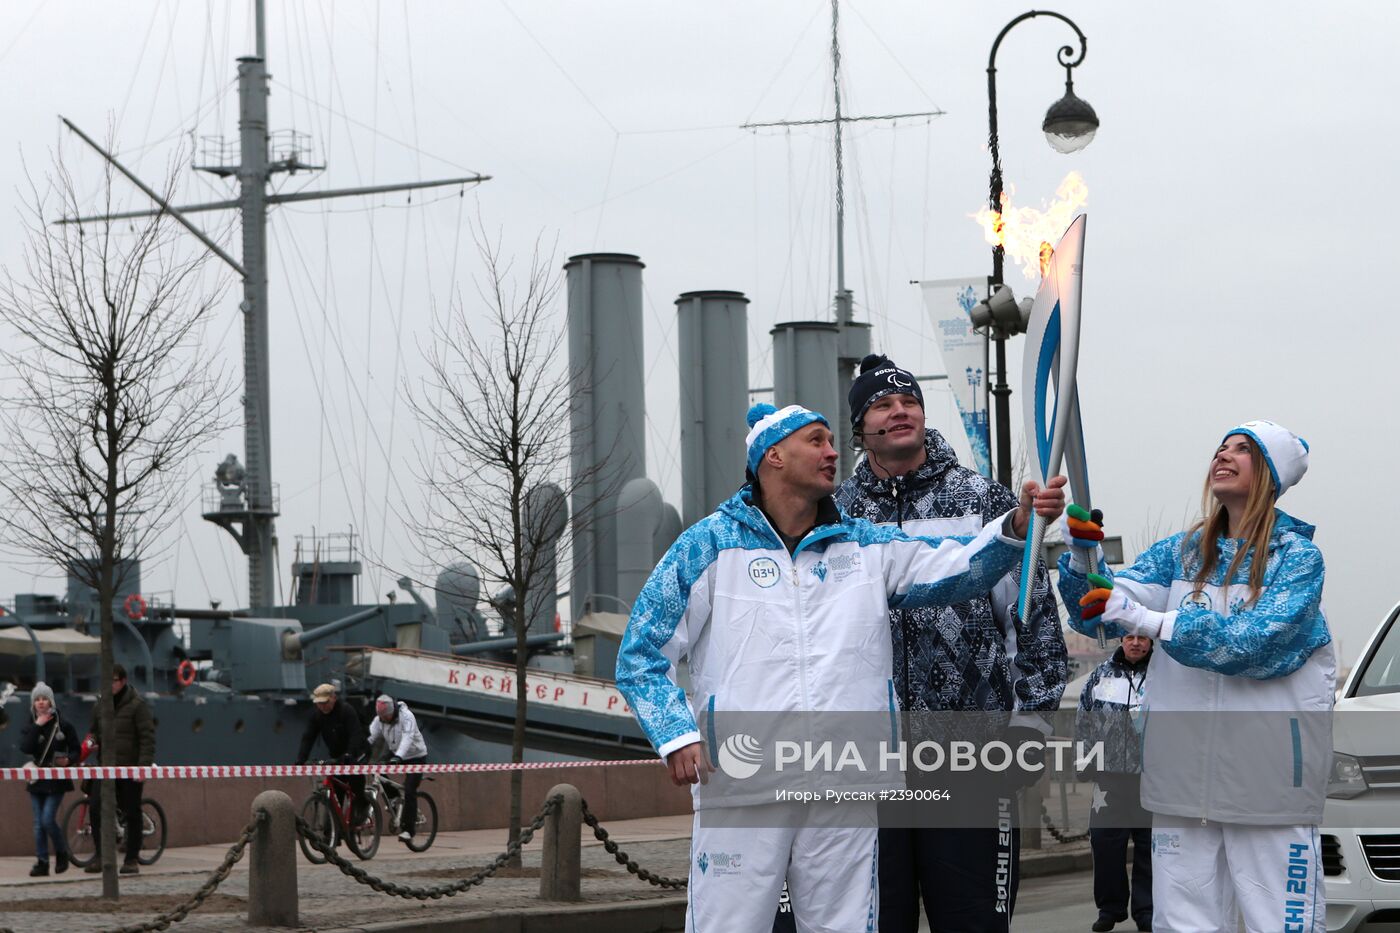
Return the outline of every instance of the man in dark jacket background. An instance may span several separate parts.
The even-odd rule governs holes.
[[[113,668],[113,727],[115,739],[114,766],[148,766],[154,764],[155,744],[155,726],[149,708],[136,689],[128,684],[126,668],[117,663]],[[138,857],[142,841],[141,803],[144,781],[130,779],[115,779],[116,801],[127,828],[122,875],[139,873]],[[101,781],[94,781],[89,798],[92,827],[101,827]],[[102,733],[100,705],[94,708],[90,734],[99,740]],[[90,873],[101,872],[101,860],[99,851],[84,871]],[[100,833],[94,832],[94,850],[100,850]]]
[[[1023,739],[1049,734],[1049,717],[1058,706],[1067,678],[1067,651],[1045,566],[1037,563],[1029,620],[1016,619],[1019,567],[983,597],[964,604],[891,612],[895,685],[901,708],[907,712],[972,714],[977,729],[1002,720]],[[836,493],[837,504],[851,516],[900,527],[914,535],[972,535],[1018,503],[1010,490],[959,464],[954,450],[936,429],[926,428],[922,391],[913,375],[882,356],[867,356],[848,394],[853,429],[867,455]],[[880,930],[884,933],[912,933],[918,929],[920,893],[933,931],[1008,931],[1019,879],[1019,827],[1005,832],[1005,823],[1014,819],[1014,787],[987,796],[974,828],[881,826],[879,841]]]
[[[339,699],[337,688],[328,682],[314,688],[311,698],[315,708],[301,741],[296,764],[305,764],[318,738],[325,744],[329,758],[340,763],[360,763],[366,760],[369,752],[368,733],[366,727],[348,703]],[[350,787],[355,797],[355,811],[353,818],[358,820],[363,813],[365,779],[363,775],[340,776]]]

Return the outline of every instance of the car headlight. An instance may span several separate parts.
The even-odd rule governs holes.
[[[1356,797],[1369,789],[1365,779],[1361,761],[1353,756],[1334,751],[1327,790],[1328,798],[1345,799]]]

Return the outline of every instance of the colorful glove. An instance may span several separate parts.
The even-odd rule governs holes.
[[[1104,614],[1107,603],[1113,594],[1114,583],[1111,579],[1095,573],[1088,573],[1087,578],[1093,588],[1078,601],[1081,608],[1081,618],[1087,621]]]
[[[1071,504],[1065,512],[1066,540],[1072,546],[1089,549],[1099,546],[1104,538],[1103,527],[1103,513],[1097,509],[1090,512],[1076,504]]]
[[[1117,623],[1131,634],[1145,636],[1155,640],[1170,640],[1174,625],[1176,612],[1163,613],[1147,609],[1113,587],[1112,581],[1097,574],[1088,574],[1088,580],[1096,587],[1080,599],[1082,618],[1088,620],[1102,615],[1102,621]]]

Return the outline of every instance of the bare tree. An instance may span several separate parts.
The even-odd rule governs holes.
[[[428,373],[416,390],[409,390],[409,404],[436,444],[434,452],[420,457],[420,477],[426,491],[423,515],[415,521],[426,547],[438,556],[452,555],[476,562],[488,593],[508,594],[493,603],[515,634],[515,712],[511,761],[522,761],[526,727],[529,624],[554,597],[556,545],[568,522],[568,503],[578,491],[606,485],[601,462],[581,472],[570,470],[571,373],[560,359],[561,333],[549,324],[549,310],[560,290],[552,255],[542,254],[538,241],[517,284],[513,262],[502,258],[501,247],[478,228],[476,240],[486,282],[478,289],[482,307],[470,313],[458,300],[434,323],[431,344],[425,351]],[[519,839],[521,824],[521,771],[512,771],[509,840]],[[596,498],[575,507],[574,524],[595,519],[597,506],[616,489],[594,489]]]
[[[10,331],[0,351],[7,375],[0,421],[6,452],[0,459],[0,489],[5,495],[5,543],[39,563],[59,566],[96,592],[101,642],[100,759],[103,765],[116,765],[113,726],[113,603],[134,560],[153,557],[185,497],[186,461],[221,428],[229,383],[199,350],[198,339],[219,295],[203,274],[205,253],[187,254],[175,241],[181,234],[167,215],[129,225],[109,222],[53,224],[60,216],[77,217],[80,206],[74,181],[58,156],[43,191],[31,181],[32,199],[22,215],[28,238],[21,267],[0,273],[0,318]],[[115,794],[111,780],[101,782],[103,896],[118,895],[115,855]],[[114,177],[108,168],[102,190],[103,213],[111,213]]]

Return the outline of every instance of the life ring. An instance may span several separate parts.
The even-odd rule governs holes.
[[[177,682],[183,687],[187,687],[193,684],[197,677],[197,670],[194,664],[190,660],[186,659],[181,661],[177,669]]]
[[[145,617],[147,609],[147,604],[143,597],[137,593],[133,593],[128,596],[124,602],[124,609],[129,619],[138,620]]]

